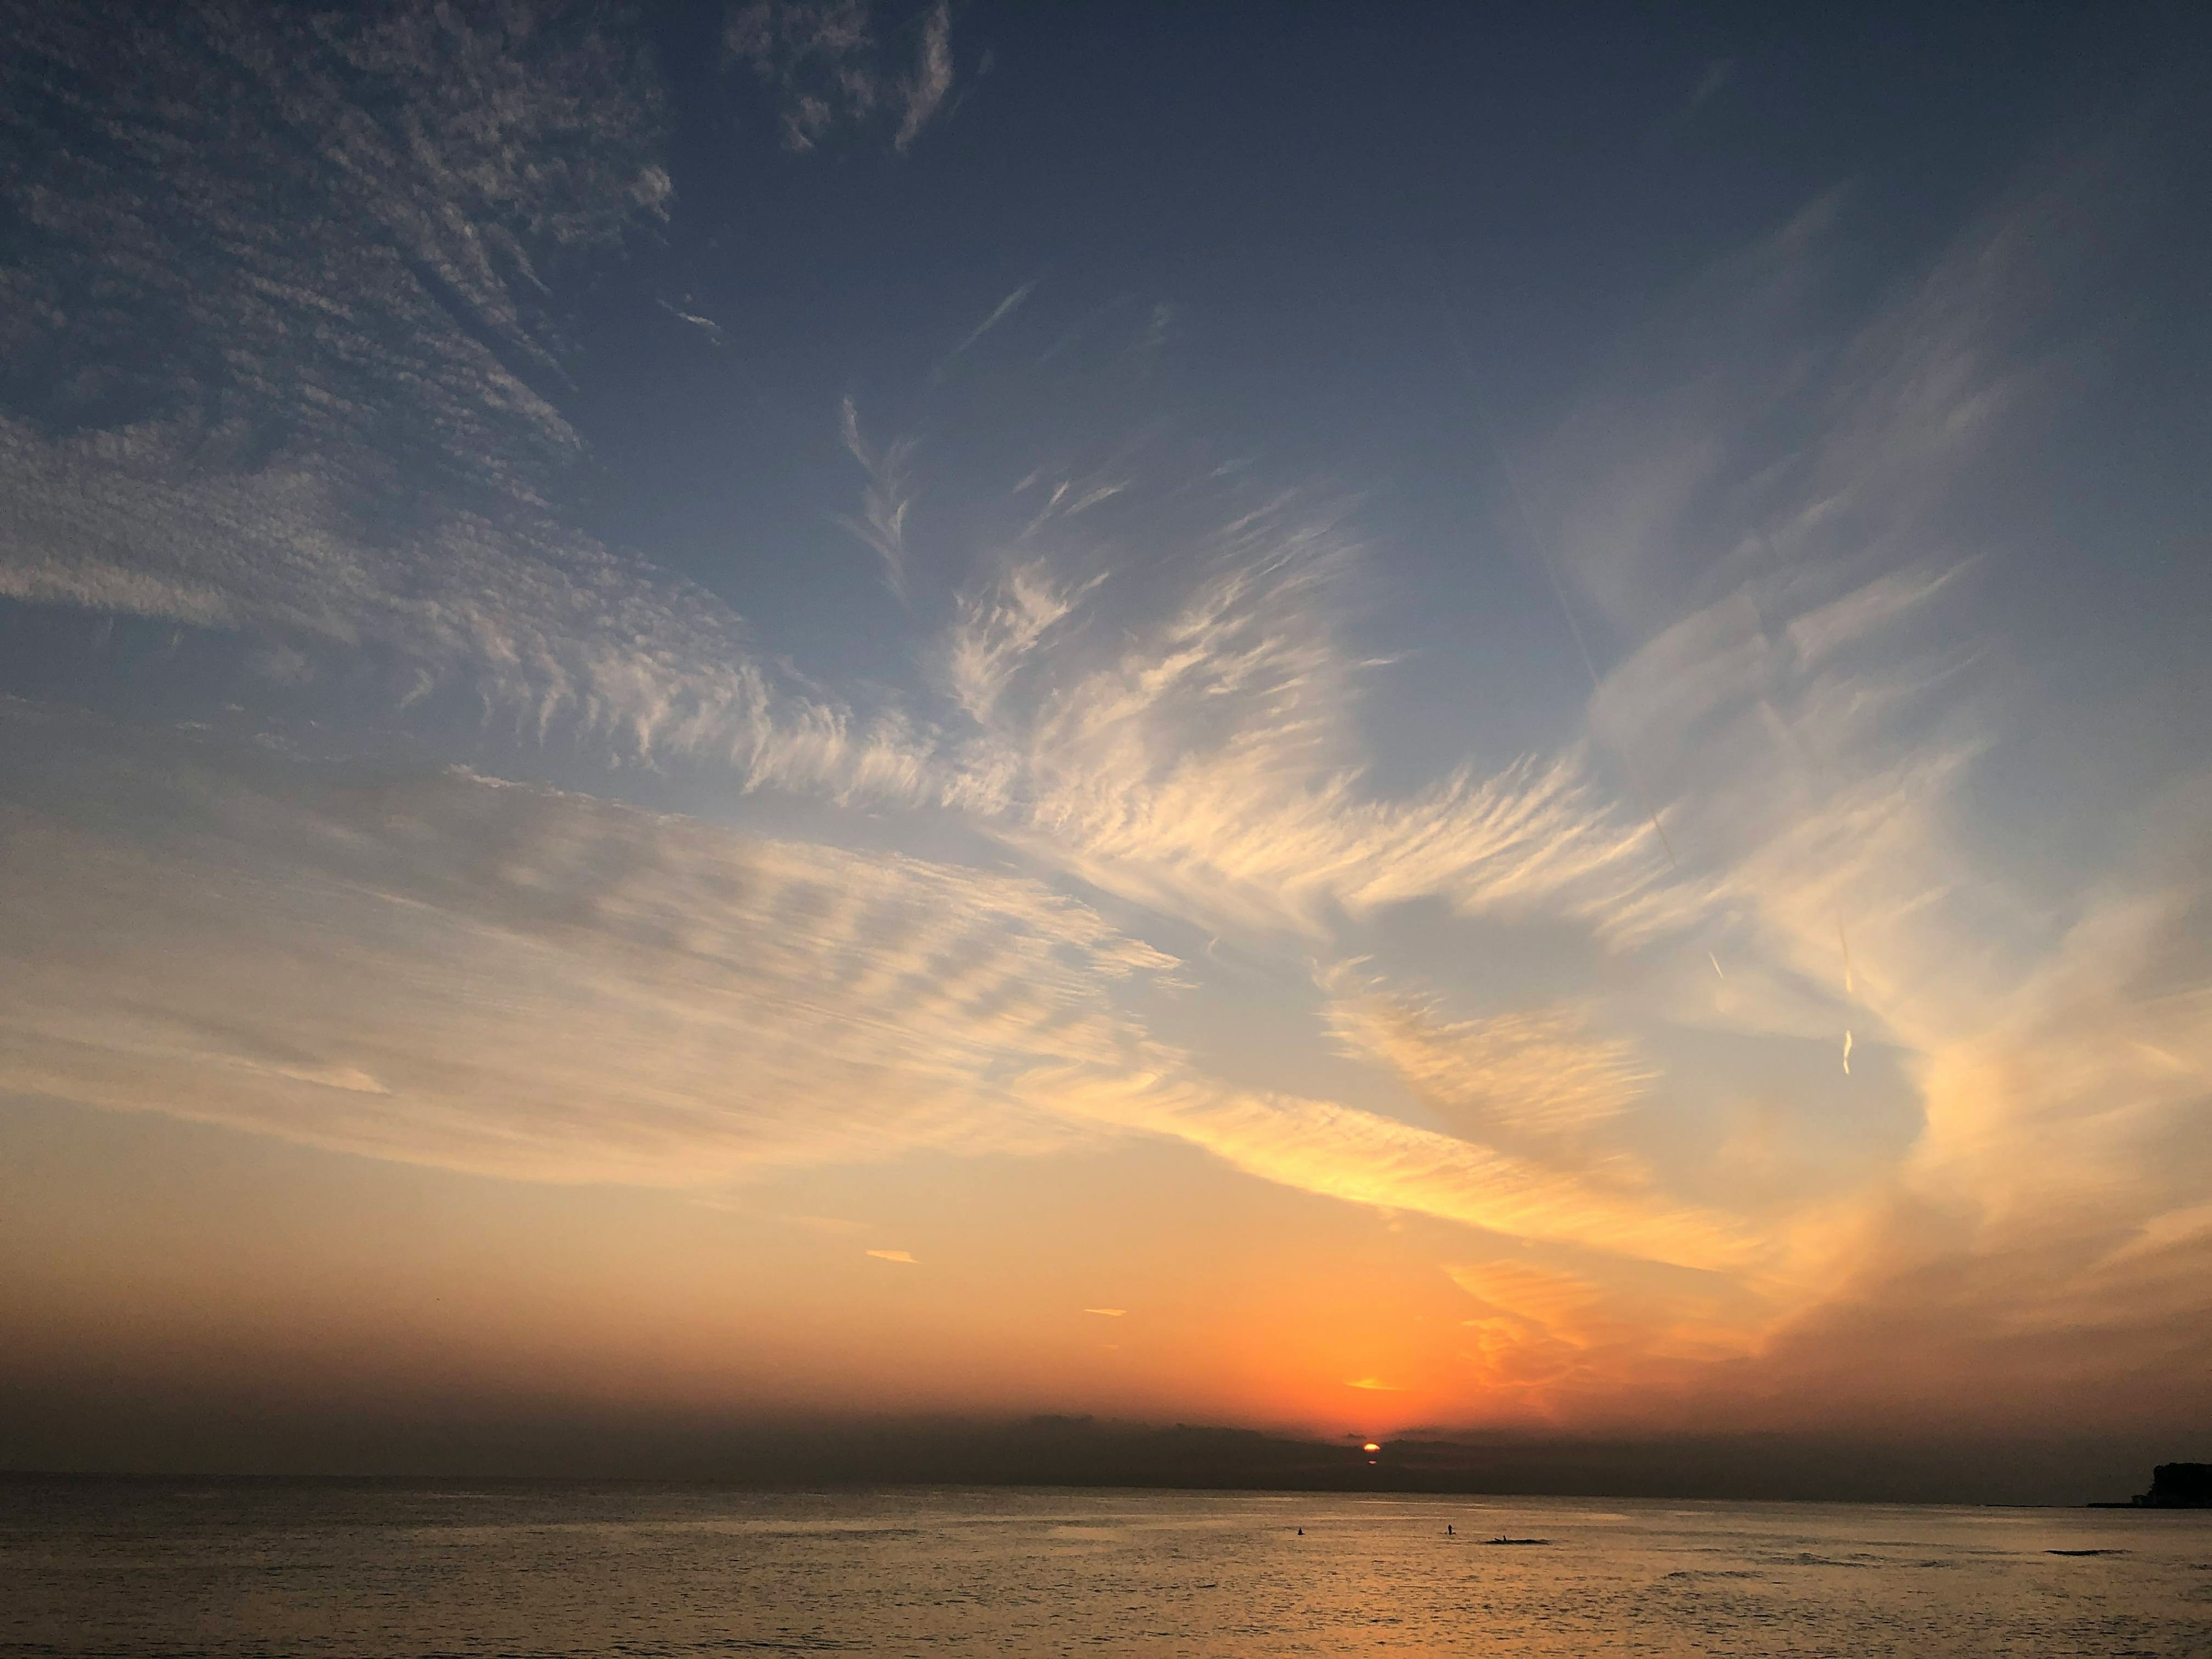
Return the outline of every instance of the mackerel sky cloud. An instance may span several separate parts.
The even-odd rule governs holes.
[[[1629,99],[1624,45],[1543,25],[1513,44],[1316,13],[1296,65],[1248,65],[1222,20],[1144,10],[1145,49],[1005,8],[838,3],[149,10],[127,31],[27,8],[12,22],[0,475],[0,1140],[46,1188],[0,1235],[27,1290],[0,1310],[15,1385],[57,1391],[108,1335],[63,1292],[68,1216],[122,1217],[76,1302],[119,1310],[148,1294],[131,1262],[162,1258],[211,1355],[258,1297],[304,1296],[276,1213],[246,1206],[222,1249],[164,1239],[112,1138],[210,1170],[252,1147],[471,1221],[547,1329],[612,1328],[634,1262],[566,1281],[513,1204],[559,1201],[585,1237],[626,1203],[755,1261],[664,1332],[672,1393],[740,1405],[1193,1413],[1279,1425],[1831,1429],[1955,1418],[1963,1379],[2002,1367],[1990,1421],[2178,1423],[2212,1366],[2212,738],[2200,261],[2203,115],[2154,18],[2014,26],[2015,73],[1904,94],[1894,139],[1791,54],[1718,27],[1668,41],[1672,90]],[[1316,78],[1346,80],[1511,110],[1377,133]],[[945,1355],[899,1370],[883,1297],[997,1354],[988,1390]],[[97,1361],[160,1375],[154,1338]]]

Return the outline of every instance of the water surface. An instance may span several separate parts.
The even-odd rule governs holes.
[[[1838,1505],[991,1490],[771,1495],[695,1487],[558,1486],[135,1486],[83,1483],[0,1486],[0,1656],[673,1656],[761,1653],[1209,1655],[2212,1655],[2212,1515]],[[1548,1542],[1503,1548],[1483,1541],[1501,1534]]]

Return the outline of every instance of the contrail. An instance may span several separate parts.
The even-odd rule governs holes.
[[[1709,951],[1709,960],[1714,967],[1717,975],[1724,979],[1725,975],[1716,955]]]
[[[1847,1028],[1844,1036],[1842,1056],[1842,1065],[1844,1074],[1847,1076],[1850,1075],[1850,1059],[1853,1046],[1852,1032]]]
[[[1036,285],[1033,280],[1022,284],[1004,298],[983,321],[976,326],[938,363],[931,376],[932,385],[941,381],[955,361],[979,341],[996,325],[1024,304]]]

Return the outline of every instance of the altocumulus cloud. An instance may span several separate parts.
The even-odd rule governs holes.
[[[126,789],[133,816],[167,830],[103,836],[13,808],[5,927],[11,1073],[16,1086],[125,1108],[149,1104],[328,1146],[525,1178],[707,1186],[767,1164],[883,1157],[915,1144],[1042,1148],[1069,1139],[1066,1121],[1029,1109],[1005,1079],[1048,1063],[1113,1066],[1133,1042],[1107,1000],[1115,980],[1162,973],[1170,962],[1032,881],[902,858],[750,838],[590,799],[456,775],[368,789],[268,772],[245,781],[217,753],[210,767],[148,772]],[[18,720],[9,731],[25,777],[36,770]],[[100,739],[72,721],[65,742],[82,757]]]
[[[1352,1108],[1231,1088],[1147,1032],[1121,994],[1171,976],[1174,961],[1036,880],[902,857],[757,838],[594,799],[459,774],[372,787],[210,745],[193,762],[164,766],[94,721],[19,714],[0,725],[27,798],[97,792],[121,811],[98,833],[23,804],[9,809],[10,872],[0,926],[10,1075],[16,1088],[129,1110],[151,1107],[341,1149],[526,1179],[715,1188],[767,1168],[881,1159],[916,1146],[1038,1153],[1131,1133],[1185,1140],[1261,1177],[1355,1201],[1705,1267],[1745,1263],[1753,1249],[1724,1219]]]

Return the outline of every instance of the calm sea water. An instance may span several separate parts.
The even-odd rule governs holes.
[[[0,1486],[0,1655],[682,1655],[761,1653],[1219,1655],[2212,1655],[2212,1516],[1858,1506],[976,1490],[794,1497],[675,1487],[180,1487]],[[1501,1533],[1550,1541],[1503,1548],[1481,1541]]]

